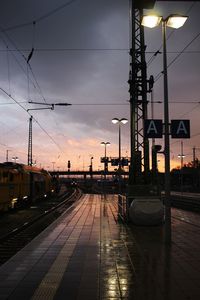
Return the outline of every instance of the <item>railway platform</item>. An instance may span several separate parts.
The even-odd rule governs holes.
[[[164,243],[164,231],[162,226],[154,227],[127,226],[118,220],[117,214],[116,195],[102,195],[86,194],[75,203],[73,209],[61,216],[25,247],[8,261],[0,267],[0,299],[16,300],[21,299],[27,300],[31,299],[82,300],[110,299],[153,300],[169,299],[194,300],[200,299],[200,219],[198,214],[172,209],[172,245],[167,247]]]

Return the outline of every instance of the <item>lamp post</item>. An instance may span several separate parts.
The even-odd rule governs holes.
[[[104,162],[104,176],[106,180],[106,173],[108,170],[108,168],[107,155],[106,150],[107,146],[110,146],[110,142],[101,142],[101,145],[105,147]]]
[[[69,106],[72,104],[68,103],[49,103],[33,102],[29,102],[29,104],[32,104],[45,105],[46,107],[33,108],[27,109],[27,112],[30,114],[29,111],[34,110],[54,110],[54,107],[57,106]],[[31,114],[29,120],[29,128],[28,145],[28,165],[32,166],[33,165],[32,156],[32,123],[33,117]]]
[[[185,156],[183,153],[183,141],[181,141],[181,154],[177,155],[179,156],[177,157],[181,159],[180,172],[180,180],[181,192],[182,194],[183,180],[183,159]]]
[[[119,127],[119,156],[118,154],[119,160],[119,168],[121,171],[121,123],[124,124],[125,124],[129,121],[125,118],[120,119],[116,118],[113,118],[112,121],[113,124],[117,124],[118,122],[119,126],[118,129]]]
[[[54,168],[55,162],[52,162],[53,170],[54,172]]]
[[[8,149],[6,151],[6,162],[8,162],[8,155],[9,151],[13,151]]]
[[[163,53],[163,68],[164,100],[164,131],[165,129],[164,138],[164,143],[165,149],[164,147],[165,163],[165,242],[170,245],[171,241],[171,216],[170,193],[170,152],[169,129],[169,115],[168,92],[168,85],[167,62],[167,57],[166,34],[166,27],[171,27],[177,29],[184,25],[185,21],[188,20],[186,16],[175,15],[173,14],[164,19],[163,17],[159,16],[152,15],[148,16],[143,16],[142,25],[148,27],[152,28],[158,26],[162,21],[162,31]]]
[[[93,173],[92,175],[93,169],[93,163],[92,162],[94,157],[91,155],[90,158],[90,164],[89,169],[91,180],[93,177]]]
[[[182,171],[183,165],[183,159],[185,156],[183,153],[183,141],[181,141],[181,154],[177,155],[179,156],[177,157],[181,159],[181,166],[180,167]]]
[[[18,160],[20,159],[16,156],[12,157],[12,159],[16,164],[17,159]]]
[[[116,118],[113,118],[112,121],[113,124],[117,124],[118,122],[119,126],[119,152],[118,158],[119,160],[119,170],[118,168],[119,174],[119,193],[121,193],[121,124],[125,124],[129,121],[125,118],[120,119]]]

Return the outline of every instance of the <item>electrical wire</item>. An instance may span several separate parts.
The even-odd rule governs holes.
[[[86,52],[90,51],[99,52],[114,52],[112,51],[119,52],[127,52],[127,54],[130,50],[127,48],[34,48],[34,52]],[[23,49],[0,49],[0,52],[6,52],[4,51],[11,52],[18,52],[16,51],[25,52],[30,52],[31,50],[32,49],[25,48]],[[184,51],[184,54],[199,54],[200,52],[200,50],[191,50],[187,51]],[[167,54],[177,54],[181,53],[181,51],[167,51]],[[155,54],[155,51],[145,51],[145,54]],[[162,54],[162,52],[159,52],[159,54]]]
[[[8,87],[10,95],[11,93],[11,87],[10,72],[10,63],[9,54],[7,50],[6,55],[7,53],[6,57],[7,55],[7,66],[8,66],[7,70],[8,82]],[[8,50],[8,46],[7,49]]]
[[[30,64],[31,63],[27,63],[27,59],[23,53],[11,39],[7,33],[4,33],[9,42],[13,45],[17,52],[22,56],[23,60],[25,60],[27,64],[27,70],[25,70],[19,61],[16,57],[13,52],[11,52],[14,58],[20,67],[21,69],[27,77],[28,83],[28,97],[29,99],[30,84],[30,80],[33,85],[33,86],[38,92],[38,93],[46,104],[46,100],[43,94],[40,86],[38,82]],[[29,73],[29,69],[31,73],[34,80],[34,81],[30,78]],[[9,48],[5,40],[2,38],[3,41],[7,48]],[[32,48],[33,50],[33,46],[32,44]]]
[[[127,99],[127,103],[95,103],[72,103],[69,105],[74,106],[114,106],[112,105],[119,106],[125,106],[130,105],[128,100]],[[200,104],[200,101],[170,101],[169,104],[188,104],[186,105],[195,104]],[[164,102],[162,101],[153,101],[151,103],[157,104],[161,104]],[[14,103],[10,103],[6,102],[4,103],[0,103],[0,105],[7,105],[16,104]],[[21,102],[17,102],[20,103],[27,103],[27,101],[23,101]],[[48,103],[46,102],[46,104],[50,104]],[[30,101],[29,103],[31,103]]]
[[[0,90],[16,103],[18,105],[31,117],[32,116],[33,118],[34,120],[42,130],[51,140],[59,149],[63,152],[63,151],[60,146],[50,135],[42,126],[36,118],[31,115],[31,113],[19,102],[4,89],[1,87],[0,86]]]
[[[26,76],[27,78],[27,70],[25,70],[25,69],[22,65],[17,57],[16,58],[15,52],[12,51],[11,53],[13,57],[22,71]],[[13,44],[13,45],[16,49],[14,50],[21,54],[22,58],[26,61],[26,58],[20,49],[19,50],[13,41],[12,41],[8,35],[6,35],[6,37],[11,44]],[[7,49],[8,47],[8,46],[4,38],[1,35],[1,38],[6,47]],[[37,90],[36,86],[32,79],[29,79],[31,82],[34,88]]]
[[[200,33],[200,32],[186,45],[174,59],[168,64],[167,69],[183,54],[185,49],[187,49],[198,37],[199,39]],[[163,71],[162,71],[156,75],[154,81],[154,83],[160,79],[163,74]]]
[[[61,10],[70,5],[77,0],[70,0],[72,1],[68,1],[65,3],[52,10],[41,16],[37,18],[33,21],[28,22],[16,25],[6,28],[2,28],[1,31],[4,32],[10,31],[16,29],[22,28],[25,27],[30,26],[39,22],[40,22],[45,19],[51,16]]]
[[[159,48],[149,60],[147,63],[147,67],[153,62],[157,55],[157,54],[161,54],[162,44]],[[196,3],[194,1],[186,12],[186,15],[189,14],[189,13],[193,8]],[[167,37],[167,42],[174,33],[175,31],[175,28]]]

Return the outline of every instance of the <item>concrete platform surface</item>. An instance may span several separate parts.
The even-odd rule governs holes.
[[[119,222],[117,218],[117,197],[113,195],[84,195],[77,203],[74,209],[69,213],[64,214],[30,243],[0,268],[0,299],[24,300],[33,299],[77,300],[114,299],[159,300],[163,299],[200,300],[200,219],[198,214],[172,209],[172,243],[171,247],[164,245],[163,227],[149,227],[127,226]]]

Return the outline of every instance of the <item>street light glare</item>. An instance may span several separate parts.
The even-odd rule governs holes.
[[[141,24],[146,27],[153,28],[159,25],[162,19],[166,22],[166,26],[169,27],[177,29],[183,26],[186,21],[188,17],[186,16],[184,16],[173,14],[164,19],[162,18],[164,17],[153,15],[146,15],[142,17],[142,22]]]
[[[159,25],[161,21],[162,17],[154,15],[145,15],[144,17],[143,15],[142,22],[141,24],[146,27],[153,28]]]
[[[120,120],[117,118],[113,118],[112,121],[113,124],[117,124]]]
[[[110,146],[110,142],[101,142],[100,144],[103,146]]]
[[[125,124],[129,121],[125,118],[120,119],[116,118],[113,118],[112,121],[113,124],[122,123],[123,124]]]
[[[184,153],[182,156],[181,154],[177,156],[179,157],[177,158],[185,158],[185,157]]]
[[[120,121],[121,123],[125,124],[129,121],[125,118],[122,118]]]
[[[175,15],[171,15],[167,18],[166,22],[167,20],[166,24],[169,28],[170,27],[177,29],[183,26],[186,21],[188,17],[186,16]]]

